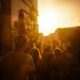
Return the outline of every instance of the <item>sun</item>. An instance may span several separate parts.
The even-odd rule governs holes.
[[[41,34],[42,32],[44,36],[50,35],[49,34],[54,32],[56,30],[57,26],[56,25],[58,21],[57,20],[57,15],[55,11],[54,12],[51,8],[47,8],[43,11],[40,11],[39,14],[38,21],[39,27],[39,31]]]

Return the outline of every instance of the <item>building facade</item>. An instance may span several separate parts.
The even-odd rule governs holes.
[[[79,43],[80,45],[80,37],[77,35],[80,34],[80,26],[74,26],[76,27],[64,28],[60,28],[56,30],[55,35],[55,39],[57,43],[58,47],[63,48],[61,49],[65,50],[69,47],[75,48],[75,46],[76,48]]]
[[[38,32],[37,16],[38,16],[37,0],[0,0],[0,20],[1,40],[0,45],[1,43],[1,54],[2,54],[10,50],[10,47],[12,50],[12,43],[15,36],[20,33],[21,34],[25,35],[25,36],[30,38],[32,35],[34,40],[34,38]],[[25,34],[23,33],[26,32]],[[34,32],[34,36],[33,34]]]

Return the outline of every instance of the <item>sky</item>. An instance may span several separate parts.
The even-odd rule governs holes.
[[[50,23],[51,25],[55,29],[59,27],[73,27],[73,26],[80,26],[80,0],[38,0],[38,12],[39,12],[38,23],[39,23],[39,30],[41,32],[42,28],[40,28],[46,25],[42,25],[46,23],[47,26],[47,23]],[[49,22],[51,20],[49,19],[51,17],[52,24],[51,22]],[[49,19],[49,21],[47,20],[47,18]],[[48,12],[49,16],[47,15]],[[46,16],[48,16],[48,17],[46,18]],[[44,18],[46,18],[45,20]],[[42,24],[42,22],[44,23]],[[46,21],[48,21],[46,22]],[[53,26],[53,25],[55,25]],[[48,29],[48,30],[50,30]],[[45,15],[46,15],[46,16]],[[45,17],[44,17],[45,16]],[[51,29],[52,30],[52,29]],[[43,32],[43,31],[42,32]]]

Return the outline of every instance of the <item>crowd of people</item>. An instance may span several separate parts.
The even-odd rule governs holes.
[[[74,53],[71,47],[68,47],[66,51],[63,50],[59,48],[54,48],[56,49],[52,50],[50,45],[46,46],[43,50],[41,54],[39,47],[38,49],[35,43],[32,43],[30,50],[27,46],[30,44],[27,43],[27,39],[26,38],[22,36],[18,36],[17,38],[16,36],[14,43],[15,43],[15,47],[14,47],[13,51],[11,51],[0,57],[0,80],[79,80],[80,69],[79,66],[77,68],[78,63],[75,62],[77,62],[74,54],[72,53]]]

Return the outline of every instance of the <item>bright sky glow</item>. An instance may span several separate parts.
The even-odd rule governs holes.
[[[80,14],[79,8],[80,10],[80,5],[78,3],[80,2],[77,3],[73,2],[75,3],[69,2],[65,2],[64,0],[60,1],[62,0],[39,0],[38,2],[38,6],[39,12],[38,10],[39,14],[38,20],[39,28],[39,32],[43,33],[45,35],[49,35],[49,34],[54,32],[58,27],[67,27],[76,26],[80,25],[80,16],[79,12]]]
[[[40,28],[39,26],[39,31],[43,33],[44,35],[48,35],[50,33],[55,32],[53,31],[57,28],[55,28],[57,23],[56,18],[57,20],[57,14],[52,10],[50,9],[52,8],[48,8],[44,10],[44,14],[43,11],[41,14],[40,12],[39,23]],[[53,14],[54,14],[54,15],[53,16]]]

